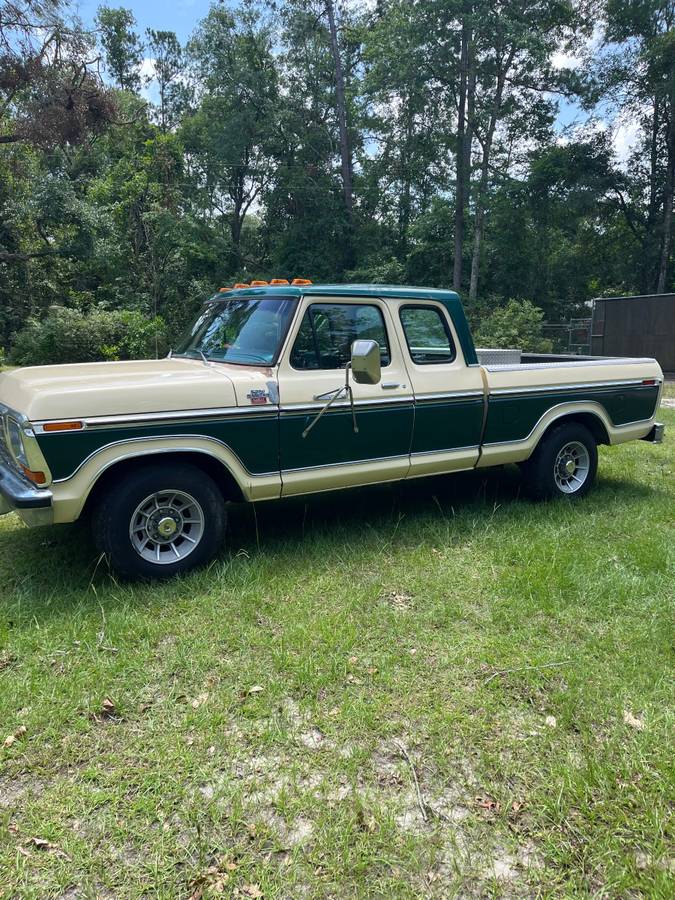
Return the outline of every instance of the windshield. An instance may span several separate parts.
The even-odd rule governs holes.
[[[191,328],[177,349],[176,355],[199,357],[202,353],[207,359],[246,365],[271,365],[275,363],[296,305],[295,299],[279,297],[262,297],[245,299],[232,299],[209,304]]]

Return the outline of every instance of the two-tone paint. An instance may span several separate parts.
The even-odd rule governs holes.
[[[47,475],[44,488],[51,493],[54,522],[76,520],[98,479],[123,461],[176,452],[206,455],[220,462],[236,483],[240,499],[257,500],[526,460],[551,423],[567,416],[591,417],[599,441],[612,444],[645,436],[653,426],[662,384],[662,372],[654,359],[594,360],[508,366],[480,366],[459,297],[451,291],[381,286],[314,286],[299,288],[254,288],[237,291],[242,297],[274,293],[295,299],[297,308],[276,366],[246,366],[174,357],[162,360],[29,368],[0,375],[0,401],[20,413],[30,436],[33,458]],[[322,303],[376,304],[382,312],[390,347],[390,360],[378,385],[353,385],[357,431],[353,429],[352,408],[346,401],[335,402],[307,435],[306,430],[345,376],[340,370],[298,371],[291,366],[291,350],[307,306]],[[400,308],[409,304],[435,306],[445,319],[455,350],[452,361],[420,365],[412,360],[401,324]],[[76,430],[49,431],[51,423],[73,419],[81,424]]]

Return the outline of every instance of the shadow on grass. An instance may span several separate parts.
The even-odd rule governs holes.
[[[400,524],[409,533],[429,522],[453,520],[455,529],[493,516],[497,508],[509,507],[510,516],[525,523],[541,505],[532,503],[523,496],[521,474],[515,465],[461,473],[291,498],[274,502],[231,506],[226,546],[220,556],[222,562],[243,549],[249,557],[261,552],[288,552],[288,546],[302,542],[306,537],[320,535],[335,553],[359,541],[366,545],[374,538],[391,537]],[[44,608],[45,599],[56,600],[56,608],[81,601],[92,585],[111,584],[106,561],[99,558],[91,540],[87,521],[64,526],[32,529],[23,527],[0,531],[0,567],[6,597],[11,591],[28,612],[32,606]],[[580,517],[605,510],[611,515],[618,496],[622,502],[642,502],[664,492],[630,480],[603,477],[590,497],[575,507]],[[564,500],[543,505],[548,514]]]
[[[463,521],[487,519],[493,516],[496,508],[508,507],[514,519],[531,520],[533,510],[545,509],[547,515],[556,509],[571,505],[569,500],[557,500],[544,504],[530,500],[524,493],[520,470],[514,465],[477,471],[472,471],[292,498],[271,503],[248,504],[233,507],[230,514],[228,541],[230,549],[241,548],[250,553],[260,549],[277,550],[290,541],[302,541],[308,534],[320,531],[324,538],[334,539],[336,551],[344,543],[361,539],[379,528],[390,533],[393,526],[404,518],[407,524],[451,517],[461,526]],[[604,510],[611,514],[618,496],[623,502],[644,501],[664,492],[627,479],[603,478],[588,498],[575,505],[579,516]]]

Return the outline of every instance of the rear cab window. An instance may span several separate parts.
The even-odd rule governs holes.
[[[456,350],[448,324],[441,310],[435,306],[410,304],[400,307],[399,315],[411,360],[418,365],[448,364],[456,359]]]
[[[367,339],[376,341],[380,347],[381,365],[386,368],[391,362],[390,347],[383,315],[379,307],[373,304],[343,303],[313,303],[306,310],[290,354],[290,365],[296,370],[322,370],[343,369],[350,360],[352,343],[356,340]]]

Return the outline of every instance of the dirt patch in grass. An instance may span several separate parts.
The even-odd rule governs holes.
[[[12,811],[19,807],[21,803],[28,799],[36,799],[45,790],[45,781],[32,775],[24,775],[13,777],[0,777],[0,809]]]

